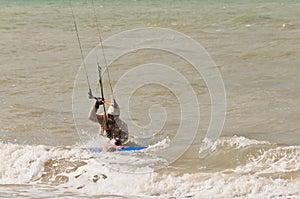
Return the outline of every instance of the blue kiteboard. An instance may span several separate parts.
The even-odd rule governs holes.
[[[143,150],[149,147],[147,146],[122,146],[120,147],[114,146],[110,147],[104,149],[103,147],[95,147],[87,148],[89,151],[94,152],[101,152],[105,151],[109,152],[120,151],[138,151]]]

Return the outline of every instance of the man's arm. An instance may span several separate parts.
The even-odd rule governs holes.
[[[98,110],[100,105],[103,105],[103,100],[99,98],[96,102],[95,105],[92,106],[90,110],[88,118],[90,118],[88,119],[94,122],[100,123],[101,125],[102,116],[101,118],[98,114],[97,116],[97,110]]]
[[[97,113],[96,115],[97,110],[95,106],[93,105],[91,108],[90,112],[89,113],[88,119],[94,122],[97,122],[98,123]]]

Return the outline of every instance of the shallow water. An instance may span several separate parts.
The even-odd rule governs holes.
[[[170,146],[167,137],[172,141],[179,125],[179,112],[176,95],[160,85],[148,85],[135,92],[129,105],[132,115],[130,119],[142,126],[149,123],[148,109],[154,104],[159,104],[169,112],[167,120],[161,133],[155,134],[154,138],[148,139],[149,131],[131,133],[133,142],[154,145],[153,150],[135,154],[106,154],[100,157],[81,149],[82,144],[96,135],[77,131],[73,120],[72,107],[72,94],[77,73],[82,62],[75,32],[70,4],[60,1],[0,1],[0,8],[0,84],[0,137],[1,143],[0,196],[4,198],[94,197],[98,196],[128,198],[148,197],[241,198],[275,197],[282,198],[299,198],[299,123],[299,62],[300,5],[297,1],[279,2],[228,2],[166,1],[162,2],[130,1],[103,1],[94,3],[103,40],[123,31],[139,28],[152,27],[168,28],[184,33],[202,45],[207,51],[216,64],[225,85],[227,107],[225,124],[220,139],[212,143],[208,142],[212,151],[202,159],[200,145],[209,125],[211,102],[207,87],[202,77],[196,75],[192,67],[183,60],[171,54],[159,52],[150,49],[129,53],[113,62],[110,69],[113,87],[124,73],[138,65],[149,63],[159,63],[168,65],[185,75],[195,90],[201,111],[200,125],[192,145],[176,162],[161,170],[140,175],[131,170],[140,172],[149,169],[146,165],[159,166],[165,163],[155,155],[161,148]],[[99,40],[91,2],[73,1],[72,6],[75,14],[84,55],[88,54],[97,44]],[[119,160],[130,172],[126,173],[115,170]],[[86,128],[97,133],[98,129],[87,121]],[[87,91],[87,84],[83,82],[82,97]],[[105,92],[110,93],[105,75]],[[137,82],[133,79],[126,83],[133,86]],[[93,179],[96,175],[101,177],[95,183]],[[87,107],[94,103],[87,100]],[[92,85],[96,84],[97,80],[92,79]],[[131,186],[124,186],[131,180]],[[186,90],[178,85],[178,89]]]

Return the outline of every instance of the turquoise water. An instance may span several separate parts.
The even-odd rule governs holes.
[[[82,62],[75,32],[71,10],[70,1],[0,1],[0,138],[1,142],[0,193],[4,198],[25,197],[87,196],[160,197],[229,198],[236,197],[257,198],[262,197],[295,198],[299,197],[299,105],[300,5],[298,1],[130,1],[95,1],[99,27],[104,40],[124,31],[140,28],[151,27],[169,28],[184,33],[202,45],[216,64],[225,86],[227,104],[225,124],[220,138],[215,144],[211,155],[203,159],[199,158],[200,144],[209,125],[211,104],[206,84],[201,77],[197,76],[188,64],[174,55],[148,50],[127,54],[113,63],[110,70],[114,86],[121,75],[135,66],[148,63],[162,63],[173,67],[185,75],[195,90],[201,111],[201,120],[197,135],[190,149],[177,161],[162,171],[140,177],[116,171],[109,168],[116,163],[100,162],[119,158],[126,165],[126,157],[137,164],[129,165],[127,169],[144,168],[144,163],[151,165],[156,161],[151,152],[127,156],[109,155],[97,162],[78,146],[82,144],[74,123],[72,111],[72,94],[78,70]],[[148,123],[148,108],[157,102],[169,111],[168,119],[163,132],[152,140],[134,139],[139,144],[148,143],[154,145],[161,141],[158,147],[162,147],[169,141],[165,138],[167,134],[172,140],[178,126],[179,110],[174,94],[159,86],[149,85],[134,93],[130,106],[133,114],[132,120],[143,125]],[[72,1],[84,55],[88,54],[97,44],[99,40],[91,1]],[[134,182],[133,187],[109,189],[118,182],[126,183],[129,179]],[[94,183],[91,179],[96,175],[101,176],[98,169],[110,179]],[[63,167],[69,163],[73,163],[70,167],[78,167],[76,171]],[[87,86],[84,82],[82,95],[86,94]],[[61,175],[68,176],[69,182],[64,181]],[[20,191],[11,184],[20,184]],[[133,79],[127,83],[133,85],[137,82]],[[60,171],[54,164],[66,169]],[[105,86],[105,92],[109,94],[109,88]],[[94,85],[97,80],[92,80]]]

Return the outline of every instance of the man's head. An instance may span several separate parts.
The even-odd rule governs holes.
[[[118,117],[120,114],[120,109],[117,107],[113,106],[109,106],[108,111],[107,110],[108,115],[113,115],[111,116]]]

